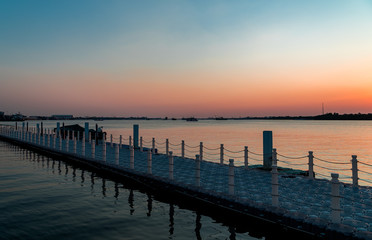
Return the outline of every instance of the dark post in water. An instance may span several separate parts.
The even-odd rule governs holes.
[[[263,131],[263,167],[266,169],[271,169],[272,165],[272,156],[273,142],[272,131]]]
[[[134,124],[133,127],[133,144],[134,148],[138,148],[139,144],[138,146],[139,134],[139,126],[138,124]]]

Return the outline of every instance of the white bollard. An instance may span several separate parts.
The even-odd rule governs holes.
[[[184,140],[182,140],[181,145],[181,154],[182,158],[185,158],[185,144]]]
[[[95,156],[95,147],[96,143],[95,140],[92,140],[91,143],[91,156],[94,160]]]
[[[155,154],[155,138],[152,138],[152,154]]]
[[[117,144],[115,144],[115,161],[116,165],[119,165],[119,145]]]
[[[353,187],[358,187],[358,164],[357,155],[352,155],[352,161],[351,159],[352,165],[352,175]]]
[[[308,160],[308,170],[309,176],[308,176],[310,179],[314,179],[314,171],[313,169],[314,165],[313,161],[314,157],[313,155],[313,151],[309,151]]]
[[[224,144],[220,144],[220,164],[222,165],[224,162]]]
[[[338,179],[339,175],[334,173],[331,174],[332,179],[331,182],[332,186],[331,193],[331,221],[334,223],[340,223],[341,221],[341,217],[340,198],[340,184]]]
[[[244,159],[245,169],[248,169],[248,146],[245,146],[244,149]]]
[[[166,156],[169,156],[169,139],[166,139]]]
[[[272,177],[272,194],[271,192],[272,198],[272,204],[274,207],[278,207],[279,205],[279,196],[278,185],[279,187],[278,180],[278,174],[277,165],[273,163],[272,166],[272,171],[271,169]]]
[[[132,146],[130,146],[130,169],[134,169],[134,147]]]
[[[228,191],[229,195],[233,195],[235,194],[234,173],[235,168],[234,167],[234,161],[233,159],[229,159],[229,176],[228,176],[229,178],[228,183],[229,187]]]
[[[121,150],[122,146],[122,135],[120,135],[119,143],[119,147]]]
[[[173,170],[174,166],[173,152],[171,151],[169,151],[169,157],[168,155],[169,161],[169,178],[172,180],[174,180]]]
[[[148,174],[152,174],[152,154],[150,148],[147,152],[147,159],[148,165],[147,172]]]
[[[200,142],[199,150],[200,160],[201,161],[203,161],[203,142]]]
[[[200,156],[198,155],[196,155],[196,164],[195,171],[196,175],[195,173],[195,178],[196,186],[199,187],[201,186],[200,181],[201,177],[200,176],[200,171],[201,165]]]
[[[143,152],[143,139],[141,135],[140,140],[140,152]]]

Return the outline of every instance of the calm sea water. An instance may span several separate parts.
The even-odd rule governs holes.
[[[308,151],[313,151],[315,156],[323,161],[315,159],[315,172],[319,173],[319,177],[328,178],[331,172],[339,173],[343,181],[351,182],[351,166],[350,161],[352,155],[357,155],[359,161],[366,164],[359,164],[359,168],[365,172],[360,172],[361,183],[367,185],[372,185],[372,167],[367,165],[372,165],[372,121],[326,121],[292,120],[203,120],[196,122],[189,122],[178,120],[106,120],[104,121],[89,121],[90,127],[94,128],[96,124],[104,129],[109,135],[113,133],[114,141],[119,142],[119,136],[123,135],[127,144],[128,136],[133,134],[133,124],[140,124],[140,134],[143,138],[145,147],[151,147],[151,139],[155,137],[159,151],[164,153],[166,138],[171,144],[170,149],[177,155],[181,154],[180,144],[183,139],[188,146],[186,149],[186,156],[195,157],[198,149],[194,147],[202,141],[205,147],[204,159],[211,161],[219,161],[219,152],[218,148],[222,143],[226,149],[233,152],[225,151],[225,159],[234,158],[237,165],[242,164],[244,155],[241,151],[246,145],[252,153],[262,154],[262,132],[266,130],[272,130],[274,146],[279,154],[279,166],[307,170],[307,159]],[[262,164],[262,155],[249,154],[249,164]],[[43,121],[45,128],[55,128],[57,121]],[[65,125],[77,123],[84,127],[84,121],[64,121]],[[33,127],[39,122],[31,121],[28,126]],[[344,163],[335,165],[331,162]],[[298,159],[291,158],[305,157]]]

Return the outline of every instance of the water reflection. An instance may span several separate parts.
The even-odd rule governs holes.
[[[83,170],[81,170],[81,185],[82,187],[85,181],[85,179],[84,175],[85,171]]]
[[[151,216],[152,208],[152,201],[153,203],[152,197],[148,192],[147,195],[147,206],[148,210],[147,215],[149,217]]]
[[[128,196],[128,201],[130,209],[130,215],[133,215],[134,211],[135,211],[134,206],[134,196],[133,191],[134,190],[130,189],[129,198]]]
[[[174,207],[173,203],[170,203],[169,206],[169,222],[170,222],[169,226],[169,230],[170,236],[172,236],[174,232]]]
[[[119,194],[119,189],[118,184],[119,183],[115,182],[114,189],[115,189],[115,193],[114,197],[117,201],[118,200]]]
[[[200,232],[202,226],[201,221],[201,216],[199,212],[197,212],[196,215],[195,226],[195,230],[196,238],[199,240],[203,239],[202,238]]]
[[[102,193],[103,197],[106,197],[106,182],[105,178],[102,178]]]

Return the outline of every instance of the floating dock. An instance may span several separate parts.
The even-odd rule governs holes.
[[[132,145],[117,143],[103,141],[98,145],[84,136],[75,138],[75,133],[64,139],[60,133],[49,132],[42,135],[40,131],[25,131],[25,129],[16,129],[12,126],[0,126],[0,139],[51,155],[57,156],[113,174],[131,178],[154,189],[182,195],[186,197],[222,208],[228,211],[256,217],[262,220],[277,224],[308,233],[315,237],[331,239],[372,239],[372,188],[343,183],[339,181],[338,174],[331,174],[332,180],[320,179],[314,179],[313,174],[307,176],[290,174],[284,171],[278,171],[276,163],[276,153],[275,148],[272,154],[272,164],[270,170],[266,169],[251,168],[244,166],[234,166],[234,159],[229,159],[228,163],[222,162],[217,163],[205,161],[199,153],[194,159],[183,156],[174,156],[172,152],[167,149],[166,154],[159,154],[153,149],[145,148],[138,144],[138,126],[134,126],[134,140]]]

